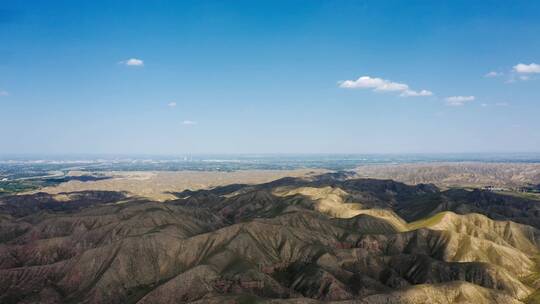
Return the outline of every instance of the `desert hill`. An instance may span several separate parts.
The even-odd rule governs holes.
[[[90,191],[56,194],[40,194],[0,197],[0,303],[334,303],[521,303],[531,301],[540,285],[537,262],[540,238],[538,202],[479,190],[441,190],[434,185],[422,184],[412,186],[389,180],[360,179],[345,173],[331,173],[318,176],[286,178],[258,185],[235,184],[212,189],[175,193],[176,199],[158,203],[112,191]]]

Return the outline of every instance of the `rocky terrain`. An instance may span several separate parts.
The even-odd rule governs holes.
[[[330,173],[317,176],[289,177],[258,185],[233,184],[205,190],[175,192],[172,200],[156,202],[113,191],[89,191],[53,194],[40,193],[0,198],[0,303],[356,303],[535,303],[540,283],[538,264],[540,237],[540,205],[538,201],[480,190],[442,189],[430,184],[409,185],[394,181],[359,178],[349,173]]]
[[[529,185],[536,185],[540,180],[540,164],[536,163],[529,163],[465,162],[428,162],[424,163],[411,163],[376,165],[366,165],[358,167],[356,170],[360,176],[365,177],[383,179],[390,179],[403,182],[408,184],[431,183],[441,187],[480,187],[491,186],[505,188],[512,188],[521,187]]]

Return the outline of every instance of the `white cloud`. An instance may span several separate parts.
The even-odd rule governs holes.
[[[510,84],[520,81],[527,81],[532,80],[535,78],[529,74],[520,74],[514,73],[504,82]]]
[[[434,93],[426,90],[417,91],[411,90],[407,84],[395,82],[380,78],[367,76],[363,76],[355,80],[347,80],[339,82],[339,87],[349,89],[371,89],[377,92],[401,92],[400,96],[407,97],[430,96]]]
[[[481,106],[484,107],[488,107],[488,104],[486,103],[482,103]]]
[[[518,73],[527,74],[529,74],[540,73],[540,65],[535,63],[527,64],[519,63],[513,67],[513,70]]]
[[[130,59],[123,61],[119,62],[127,66],[133,66],[140,67],[144,66],[144,61],[140,59],[134,58],[130,58]]]
[[[485,78],[493,78],[498,77],[503,75],[503,73],[501,72],[491,71],[484,75]]]
[[[197,123],[197,122],[189,120],[185,120],[181,123],[184,125],[196,125]]]
[[[469,102],[476,100],[474,96],[452,96],[450,97],[445,98],[446,104],[449,106],[462,106]]]
[[[9,94],[7,91],[3,90],[0,89],[0,96],[8,96]]]
[[[169,107],[176,107],[177,103],[175,102],[170,102],[166,105]]]
[[[354,89],[358,88],[365,89],[372,89],[376,91],[404,91],[408,89],[408,85],[404,84],[390,81],[379,78],[374,78],[367,76],[363,76],[355,80],[347,80],[340,83],[340,87],[343,88]]]
[[[412,97],[427,96],[431,96],[434,94],[430,91],[426,90],[417,91],[411,90],[406,90],[400,94],[400,96],[407,97]]]

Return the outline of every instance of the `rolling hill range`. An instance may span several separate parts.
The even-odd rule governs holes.
[[[329,173],[317,176],[284,178],[263,184],[251,185],[235,184],[204,190],[171,193],[177,198],[164,202],[156,202],[113,191],[89,191],[55,194],[38,193],[0,198],[0,303],[352,303],[536,303],[540,286],[540,202],[481,190],[442,190],[431,184],[408,185],[390,180],[362,179],[348,173]]]

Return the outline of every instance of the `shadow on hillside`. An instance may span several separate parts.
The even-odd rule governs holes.
[[[35,213],[43,211],[48,212],[75,212],[88,207],[112,203],[127,199],[128,197],[127,192],[113,191],[98,191],[91,190],[87,191],[71,192],[66,193],[52,194],[41,192],[33,194],[17,195],[5,196],[0,198],[0,214],[8,214],[15,217],[23,217]]]

